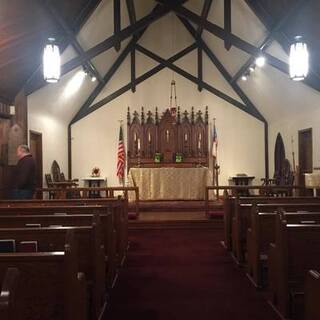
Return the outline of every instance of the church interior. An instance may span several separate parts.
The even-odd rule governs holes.
[[[0,320],[182,320],[200,319],[247,320],[320,320],[320,166],[320,130],[318,105],[320,101],[320,0],[0,0]]]

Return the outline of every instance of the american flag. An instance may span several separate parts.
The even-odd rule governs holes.
[[[212,156],[215,158],[217,158],[218,139],[217,134],[215,123],[214,124],[212,134]]]
[[[123,132],[122,125],[120,125],[119,139],[117,157],[117,176],[121,182],[122,181],[123,181],[125,174],[125,151],[123,137]]]

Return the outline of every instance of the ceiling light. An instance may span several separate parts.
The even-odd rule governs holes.
[[[265,64],[266,60],[264,56],[260,56],[256,58],[255,62],[258,67],[263,67]]]
[[[248,78],[246,74],[245,74],[244,75],[243,74],[241,78],[243,81],[247,81]]]
[[[292,80],[299,81],[303,80],[307,77],[309,69],[309,55],[307,45],[303,40],[301,36],[296,36],[295,39],[294,43],[292,43],[290,47],[289,66],[290,76]]]
[[[92,82],[94,82],[98,79],[94,76],[92,76],[91,79]]]
[[[58,46],[55,42],[55,38],[49,38],[47,43],[44,48],[43,57],[43,70],[44,80],[45,80],[50,83],[57,83],[60,77],[60,67],[61,63],[60,58],[60,51]]]
[[[251,72],[254,72],[255,70],[255,66],[253,65],[252,64],[249,68],[250,73]]]

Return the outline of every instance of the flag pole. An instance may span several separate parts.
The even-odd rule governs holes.
[[[219,172],[220,166],[218,164],[218,143],[215,143],[215,157],[213,157],[214,165],[214,185],[219,186]],[[216,118],[213,118],[214,128],[215,133],[216,131],[215,124]],[[219,201],[219,191],[217,188],[216,193],[217,198]]]
[[[123,144],[124,147],[124,142],[123,127],[123,122],[125,122],[121,119],[119,120],[118,121],[122,130],[122,134]],[[122,183],[122,186],[125,187],[125,178],[123,175],[123,178],[122,178],[120,183]]]

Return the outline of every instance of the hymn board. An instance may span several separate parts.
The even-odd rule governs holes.
[[[176,113],[174,113],[168,109],[159,117],[157,107],[154,115],[150,110],[145,114],[143,107],[140,115],[135,111],[132,115],[128,107],[127,121],[128,131],[128,144],[127,148],[128,170],[132,167],[170,167],[168,166],[182,167],[208,166],[208,106],[203,117],[201,110],[195,113],[193,106],[190,115],[186,110],[182,115],[179,107]]]

